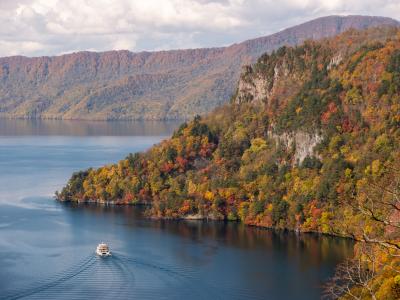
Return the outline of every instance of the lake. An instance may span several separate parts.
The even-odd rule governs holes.
[[[62,187],[73,171],[90,167],[96,167],[122,159],[130,152],[142,151],[168,137],[179,124],[172,122],[107,122],[0,120],[0,299],[225,299],[319,299],[321,295],[321,285],[332,275],[337,264],[352,255],[352,242],[344,239],[307,234],[301,235],[245,226],[238,223],[191,221],[157,221],[145,219],[140,207],[117,207],[94,205],[75,205],[56,202],[53,198],[54,192]],[[113,255],[107,258],[96,257],[94,251],[99,242],[108,242]]]

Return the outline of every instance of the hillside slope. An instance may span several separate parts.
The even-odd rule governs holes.
[[[101,53],[82,52],[53,57],[28,58],[23,56],[0,58],[0,117],[25,118],[93,119],[100,120],[129,119],[183,119],[190,118],[197,114],[203,114],[228,101],[235,90],[242,65],[254,62],[262,53],[269,52],[283,45],[296,45],[307,39],[318,39],[338,34],[351,28],[360,29],[384,25],[397,26],[398,22],[389,18],[358,16],[341,17],[331,16],[318,19],[290,28],[269,36],[255,39],[227,47],[217,48],[134,53],[127,51],[113,51]]]
[[[147,215],[157,218],[215,219],[240,221],[248,225],[341,235],[365,242],[357,244],[357,258],[338,269],[338,275],[328,289],[335,297],[351,293],[362,299],[400,299],[400,34],[400,30],[379,28],[362,31],[350,31],[337,37],[319,42],[309,41],[295,48],[283,47],[272,53],[263,55],[254,66],[246,67],[240,78],[237,92],[231,103],[219,108],[204,118],[196,117],[193,121],[183,124],[170,139],[164,141],[144,153],[132,154],[116,164],[75,173],[61,192],[55,195],[61,201],[113,203],[121,204],[142,203],[151,204]]]

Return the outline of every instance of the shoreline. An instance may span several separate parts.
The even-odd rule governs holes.
[[[189,121],[193,118],[192,117],[184,118],[126,118],[104,118],[100,117],[96,118],[97,117],[89,118],[67,118],[56,116],[52,117],[50,116],[46,117],[40,116],[41,117],[18,116],[14,116],[10,115],[0,114],[0,119],[5,120],[11,120],[34,121],[78,121],[83,122],[81,121],[92,122],[174,122],[181,123]]]
[[[209,217],[198,214],[184,216],[175,218],[171,217],[159,217],[150,215],[146,215],[144,210],[143,215],[147,220],[162,221],[171,221],[202,222],[214,222],[233,223],[244,224],[242,225],[260,229],[271,230],[279,232],[289,232],[293,233],[297,235],[304,234],[311,235],[326,236],[351,240],[357,242],[353,237],[347,236],[330,233],[326,233],[317,231],[303,231],[298,229],[286,228],[281,228],[270,226],[262,226],[254,224],[242,222],[241,220],[230,220],[225,217],[224,219],[218,218]],[[64,204],[72,204],[82,206],[86,205],[91,206],[93,205],[107,207],[109,206],[122,207],[124,206],[148,208],[152,207],[152,203],[140,203],[106,202],[101,202],[94,200],[81,201],[61,200],[54,196],[56,202],[57,201]]]

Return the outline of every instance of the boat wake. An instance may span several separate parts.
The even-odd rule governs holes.
[[[0,299],[121,299],[218,299],[223,298],[236,299],[253,298],[249,291],[239,290],[232,286],[226,286],[219,284],[208,283],[201,280],[195,269],[180,267],[152,261],[147,261],[141,257],[133,257],[114,251],[112,256],[104,258],[91,254],[69,268],[48,278],[37,281],[29,286],[21,287],[16,291],[11,291],[0,294]]]
[[[140,258],[136,258],[113,252],[112,256],[104,258],[93,255],[88,256],[75,265],[63,271],[48,278],[40,280],[29,286],[19,288],[18,291],[10,291],[0,295],[0,299],[115,299],[125,299],[129,298],[150,299],[203,298],[216,296],[211,293],[212,289],[204,289],[204,283],[202,283],[203,289],[199,290],[194,271],[148,262]],[[174,293],[165,294],[166,288]]]
[[[36,282],[30,286],[21,288],[16,292],[11,292],[1,295],[0,299],[99,299],[124,299],[128,294],[127,285],[134,283],[134,277],[132,271],[117,261],[110,259],[112,258],[104,259],[91,255],[72,267],[64,271],[49,278],[42,280]]]

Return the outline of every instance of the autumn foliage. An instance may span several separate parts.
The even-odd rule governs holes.
[[[241,221],[252,225],[350,236],[361,240],[360,228],[376,239],[390,233],[392,243],[399,246],[399,213],[393,208],[379,211],[390,215],[393,227],[381,228],[375,236],[373,224],[356,204],[366,200],[368,182],[379,181],[380,175],[390,179],[391,167],[400,155],[400,34],[396,29],[369,29],[362,32],[350,31],[337,37],[319,42],[308,42],[296,48],[284,47],[269,55],[263,55],[255,65],[246,69],[242,77],[247,82],[263,79],[268,92],[262,104],[252,102],[252,95],[235,95],[230,104],[219,108],[203,118],[198,117],[176,130],[173,136],[143,153],[132,154],[116,164],[75,173],[57,197],[63,201],[90,201],[122,203],[151,203],[148,214],[160,218],[182,218],[194,215],[205,218]],[[389,292],[400,288],[400,276],[386,270],[388,288],[376,287],[381,299],[389,299],[398,292]],[[319,137],[312,149],[301,150],[301,140],[296,144],[287,142],[297,131]],[[283,68],[286,76],[274,76],[276,68]],[[300,151],[308,151],[306,157],[298,159]]]

